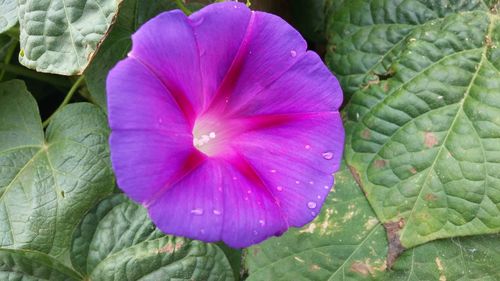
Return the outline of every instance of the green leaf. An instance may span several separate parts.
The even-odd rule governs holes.
[[[107,141],[109,132],[104,113],[95,106],[83,103],[69,105],[56,114],[47,129],[45,138],[35,100],[29,93],[22,81],[14,80],[0,84],[0,160],[0,239],[2,247],[17,248],[28,248],[51,254],[59,258],[69,251],[72,233],[84,213],[100,199],[111,192],[114,185],[109,160],[109,154]]]
[[[447,16],[467,11],[480,10],[487,12],[493,4],[479,0],[462,1],[392,0],[347,0],[335,1],[329,0],[327,23],[327,36],[329,40],[325,61],[341,83],[346,98],[350,98],[355,91],[383,79],[390,71],[390,66],[402,54],[404,47],[412,37],[411,33],[424,29],[429,26],[443,21]]]
[[[118,18],[112,30],[107,38],[104,42],[96,56],[86,72],[86,78],[88,89],[93,100],[106,111],[106,96],[105,83],[108,72],[117,62],[125,57],[131,46],[131,34],[141,26],[146,21],[163,11],[177,8],[174,1],[148,0],[125,0],[120,10]]]
[[[385,270],[385,254],[387,250],[387,244],[384,229],[376,218],[363,194],[357,186],[349,170],[344,165],[335,176],[336,183],[335,188],[327,198],[320,214],[314,221],[301,229],[291,229],[281,237],[270,239],[246,250],[245,263],[249,270],[249,276],[248,281],[275,280],[363,280],[364,274],[357,273],[366,265],[373,273]]]
[[[78,273],[62,264],[54,258],[46,254],[35,251],[26,250],[0,249],[0,280],[7,280],[40,281],[45,280],[50,281],[54,280],[61,281],[82,280],[82,277]]]
[[[439,238],[500,232],[500,48],[500,16],[483,10],[484,4],[474,1],[460,1],[456,3],[471,5],[477,3],[478,11],[446,13],[442,11],[461,8],[452,5],[425,7],[429,14],[446,14],[444,17],[413,26],[406,35],[400,36],[397,51],[390,54],[390,75],[383,81],[372,82],[355,93],[346,109],[346,159],[357,175],[377,216],[389,230],[388,236],[392,241],[390,255],[396,256],[399,251]],[[415,1],[404,1],[415,10],[389,8],[394,19],[412,15],[417,19],[421,17],[414,13],[422,3]],[[359,11],[360,7],[346,5]],[[380,26],[374,25],[373,29],[378,30]]]
[[[6,31],[16,24],[17,22],[18,17],[17,10],[17,1],[15,0],[0,0],[0,11],[2,11],[0,14],[0,33],[2,33]]]
[[[131,202],[122,194],[117,194],[104,200],[85,216],[74,235],[71,256],[74,266],[91,280],[115,281],[138,280],[173,280],[177,278],[185,280],[234,280],[232,270],[222,250],[214,244],[210,244],[164,235],[153,224],[147,216],[147,211],[142,207]]]
[[[77,0],[69,2],[65,0],[41,0],[35,1],[19,0],[19,14],[21,51],[19,57],[21,64],[38,71],[66,75],[81,74],[90,62],[101,41],[105,38],[117,12],[121,0]]]
[[[449,281],[462,280],[499,280],[500,276],[497,266],[500,261],[500,235],[466,237],[434,241],[407,251],[400,257],[390,271],[386,269],[385,257],[388,245],[384,229],[373,213],[368,202],[356,184],[354,178],[344,166],[336,175],[335,191],[330,193],[320,215],[311,223],[301,229],[292,229],[281,237],[270,239],[246,250],[245,265],[249,271],[248,281],[271,280],[275,281],[302,280],[320,281],[357,280],[379,280],[383,281],[418,280],[445,280]]]

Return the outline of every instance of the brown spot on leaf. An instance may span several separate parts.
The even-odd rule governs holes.
[[[367,129],[365,129],[361,134],[362,138],[365,139],[369,139],[371,135],[370,131]]]
[[[261,251],[260,247],[258,246],[254,246],[256,247],[252,247],[252,252],[253,256],[257,256]]]
[[[356,261],[351,264],[350,271],[353,272],[360,274],[366,277],[366,276],[371,275],[373,278],[378,270],[379,272],[385,271],[387,267],[385,262],[378,266],[376,265],[381,263],[380,259],[372,263],[371,259],[367,259],[363,261]]]
[[[388,247],[387,262],[387,268],[391,268],[396,260],[406,248],[401,244],[399,233],[400,229],[404,228],[405,222],[403,218],[402,218],[398,221],[385,223],[384,225],[386,229],[389,243]]]
[[[350,165],[348,165],[350,171],[357,184],[366,196],[368,196],[367,192],[366,191],[363,187],[361,182],[361,178],[359,173],[356,169],[356,168]]]
[[[385,82],[384,84],[383,82],[382,88],[384,92],[388,92],[389,90],[389,83]]]
[[[424,196],[424,200],[429,201],[435,201],[437,198],[437,196],[431,193],[429,193]]]
[[[321,268],[320,266],[316,264],[312,264],[309,269],[310,269],[310,271],[314,272],[320,270]]]
[[[173,243],[169,243],[163,247],[159,249],[158,250],[158,254],[165,253],[171,254],[172,253],[179,250],[184,244],[184,242],[180,241],[179,241],[174,244]]]
[[[444,267],[443,267],[441,259],[438,257],[436,257],[435,260],[435,262],[439,271],[440,274],[439,281],[445,281],[447,280],[445,275],[444,274]]]
[[[417,173],[417,171],[415,167],[413,167],[409,169],[410,173],[415,174]]]
[[[426,147],[431,148],[438,144],[439,143],[437,138],[436,137],[434,133],[430,132],[425,132],[424,137],[424,143]]]
[[[376,160],[374,161],[374,165],[375,167],[380,169],[385,167],[387,162],[388,161],[381,159]]]

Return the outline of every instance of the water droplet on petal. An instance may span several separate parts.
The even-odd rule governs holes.
[[[325,189],[329,189],[330,187],[326,185],[324,187]]]
[[[296,184],[300,184],[300,181],[295,181]]]
[[[217,215],[221,215],[221,211],[214,209],[213,212],[213,214],[219,216]]]
[[[250,190],[248,190],[247,193],[250,194],[253,192]]]
[[[197,208],[192,210],[191,209],[191,213],[195,215],[202,215],[203,213],[203,209]]]
[[[316,216],[316,213],[315,212],[311,212],[312,217],[313,216]]]
[[[290,53],[292,57],[296,57],[297,56],[297,52],[295,50],[291,50]]]
[[[214,132],[210,132],[209,134],[209,138],[215,139],[214,138],[216,137],[216,133]]]
[[[314,181],[310,181],[309,184],[312,185],[314,184]]]
[[[200,229],[200,233],[204,234],[205,233],[205,229]]]
[[[305,145],[305,149],[309,150],[311,147],[310,145]]]
[[[314,202],[312,201],[311,201],[307,203],[308,208],[313,209],[318,205]]]
[[[232,177],[233,180],[237,180],[237,177]]]
[[[244,200],[247,201],[250,199],[248,197],[244,197]]]
[[[276,171],[277,170],[273,169],[269,171],[272,173],[276,173]]]
[[[261,226],[264,226],[265,224],[265,220],[260,220],[258,221]]]
[[[324,152],[322,155],[324,159],[329,160],[333,159],[333,153],[331,152]]]
[[[316,197],[319,199],[321,199],[321,196],[319,195]]]
[[[258,233],[255,229],[253,232],[254,235],[258,235]]]
[[[277,189],[279,191],[283,191],[283,187],[281,186],[277,186],[276,190]]]

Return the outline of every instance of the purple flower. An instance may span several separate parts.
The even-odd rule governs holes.
[[[343,147],[344,131],[338,109],[342,102],[342,92],[337,81],[314,52],[306,51],[306,43],[299,33],[279,17],[267,13],[250,11],[245,5],[234,1],[209,5],[188,17],[179,11],[165,12],[147,22],[132,36],[133,46],[127,58],[117,64],[108,76],[107,86],[111,132],[111,158],[119,187],[131,198],[147,208],[150,216],[157,226],[166,233],[208,241],[223,241],[233,247],[245,247],[286,231],[289,226],[299,227],[311,221],[318,213],[333,183],[333,174],[339,167]]]

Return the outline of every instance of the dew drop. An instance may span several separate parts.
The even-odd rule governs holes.
[[[237,180],[237,177],[232,177],[233,180]]]
[[[205,233],[205,229],[200,229],[200,233],[204,234]]]
[[[295,181],[296,184],[300,184],[300,181]]]
[[[163,123],[163,119],[161,118],[159,118],[158,121],[159,124],[162,124]]]
[[[310,145],[305,145],[305,149],[309,150],[311,147]]]
[[[254,235],[258,235],[258,233],[255,229],[253,232]]]
[[[319,195],[318,194],[317,199],[321,199],[321,196]]]
[[[283,191],[283,187],[281,186],[277,186],[276,190],[277,189],[279,191]]]
[[[197,208],[192,210],[191,209],[191,214],[198,215],[202,215],[203,213],[203,209]]]
[[[316,216],[316,212],[311,212],[312,217],[313,216]]]
[[[214,139],[216,137],[216,133],[214,132],[210,132],[209,134],[209,138]]]
[[[273,169],[269,171],[272,173],[276,173],[276,171],[277,170]]]
[[[314,202],[312,201],[311,201],[307,203],[308,208],[313,209],[318,205]]]
[[[221,215],[221,211],[214,209],[213,212],[213,214],[219,216],[217,215]]]
[[[247,201],[250,199],[248,197],[244,197],[244,200]]]
[[[314,184],[314,181],[309,181],[309,184],[312,185]]]
[[[250,194],[253,192],[251,190],[247,190],[247,193]]]
[[[331,152],[324,152],[322,155],[324,159],[329,160],[333,159],[333,153]]]
[[[296,57],[297,56],[297,52],[295,50],[291,50],[290,53],[292,57]]]
[[[262,220],[262,219],[258,221],[261,226],[264,226],[265,224],[265,220]]]
[[[325,189],[329,189],[330,187],[326,185],[324,187]]]

